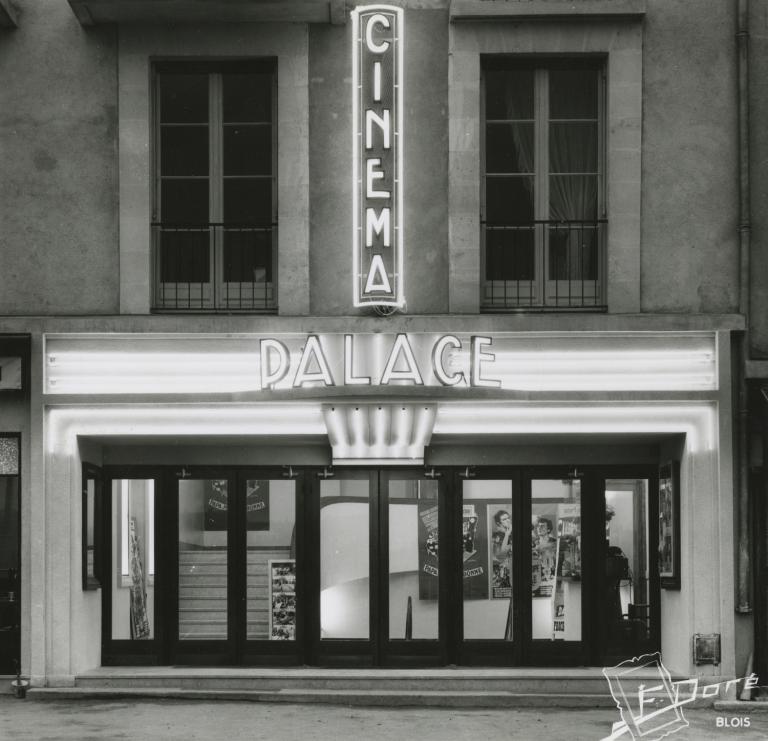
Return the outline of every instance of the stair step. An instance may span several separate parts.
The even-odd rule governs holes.
[[[610,693],[518,693],[499,691],[472,691],[466,692],[446,691],[318,690],[296,689],[261,690],[233,690],[189,689],[177,687],[130,687],[116,688],[75,687],[71,688],[32,688],[26,697],[35,700],[72,700],[148,698],[160,699],[234,700],[271,703],[319,703],[346,706],[418,706],[483,708],[504,707],[567,707],[571,708],[616,707]]]

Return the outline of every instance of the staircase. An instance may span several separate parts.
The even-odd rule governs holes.
[[[161,699],[236,700],[275,703],[320,703],[351,706],[425,706],[455,708],[532,707],[616,707],[600,668],[554,669],[378,669],[258,668],[102,667],[76,676],[74,688],[36,688],[27,695],[34,699]]]
[[[40,700],[86,699],[119,700],[151,699],[218,700],[306,704],[321,703],[348,706],[386,707],[507,708],[578,708],[617,707],[601,669],[597,667],[563,668],[504,668],[377,669],[277,668],[129,667],[101,667],[75,677],[74,687],[32,688],[27,697]],[[633,677],[651,687],[658,684],[658,674],[640,669]],[[698,699],[688,707],[710,707],[717,698]],[[661,702],[667,700],[664,694],[648,693],[647,698],[658,697]]]
[[[226,549],[188,549],[179,551],[179,636],[181,640],[223,640],[227,638],[227,563]],[[267,639],[269,635],[269,609],[268,560],[273,559],[285,559],[290,555],[287,549],[247,550],[247,635],[249,639]]]

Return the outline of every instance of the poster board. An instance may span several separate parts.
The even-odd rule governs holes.
[[[681,589],[681,565],[680,530],[680,467],[678,462],[670,462],[661,467],[659,471],[658,494],[658,514],[659,520],[658,543],[658,558],[660,582],[663,589],[676,590]]]
[[[270,559],[268,563],[269,585],[269,640],[295,640],[296,636],[296,566],[295,559]]]
[[[204,491],[204,528],[205,532],[226,531],[229,506],[228,487],[229,482],[225,479],[209,479],[203,481]],[[246,526],[248,531],[265,531],[270,529],[270,513],[269,480],[247,480],[246,497]]]

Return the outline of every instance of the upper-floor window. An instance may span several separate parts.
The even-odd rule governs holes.
[[[525,309],[602,308],[605,303],[605,248],[606,216],[604,200],[604,80],[602,63],[596,60],[512,60],[508,57],[489,57],[483,61],[484,125],[482,155],[481,237],[482,241],[482,307],[486,310]]]
[[[153,220],[154,308],[159,310],[238,311],[274,310],[276,306],[275,279],[277,232],[275,98],[275,65],[271,62],[197,63],[157,63],[154,68],[155,77],[154,202]]]

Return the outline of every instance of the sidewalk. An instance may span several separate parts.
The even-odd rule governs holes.
[[[362,741],[502,741],[508,739],[539,741],[598,741],[610,735],[613,722],[619,720],[618,711],[611,709],[565,710],[463,710],[432,708],[400,708],[372,709],[356,707],[228,702],[143,701],[137,702],[49,701],[17,700],[10,696],[0,696],[0,739],[32,741],[226,741]],[[756,712],[751,715],[749,728],[717,728],[718,715],[727,719],[745,717],[745,713],[701,709],[684,711],[690,726],[668,736],[671,741],[705,741],[711,739],[735,739],[749,741],[768,738],[768,713]],[[621,740],[632,741],[626,733]]]

